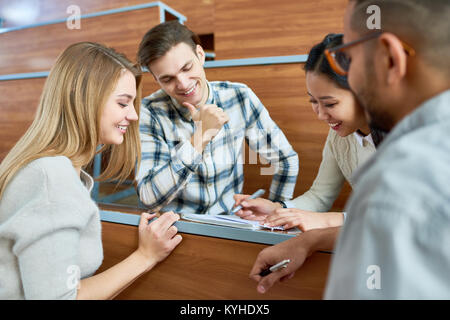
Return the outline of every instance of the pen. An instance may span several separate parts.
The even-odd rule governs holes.
[[[244,200],[243,201],[257,198],[259,197],[265,193],[265,190],[263,189],[259,189],[253,194],[251,196]],[[234,214],[239,211],[242,207],[243,206],[239,205],[231,211],[231,214]]]
[[[263,277],[271,273],[280,270],[278,269],[286,268],[288,263],[290,262],[290,259],[286,259],[274,265],[269,268],[263,270],[258,274],[262,277]]]

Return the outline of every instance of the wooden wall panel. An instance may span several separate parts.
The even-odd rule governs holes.
[[[147,3],[156,2],[151,0],[98,0],[94,1],[90,0],[38,0],[38,6],[39,14],[32,23],[38,23],[45,21],[69,17],[70,13],[67,13],[67,8],[72,5],[77,5],[80,9],[82,15],[90,13],[113,9]],[[214,32],[214,0],[197,0],[193,1],[179,0],[163,0],[162,2],[186,17],[187,17],[186,25],[198,34],[206,34]],[[9,27],[14,26],[6,20],[3,27]],[[6,0],[5,3],[0,5],[0,9],[6,6]]]
[[[76,42],[85,41],[99,42],[112,47],[124,54],[131,60],[135,60],[138,47],[142,37],[148,29],[159,23],[159,11],[156,7],[132,12],[128,12],[86,19],[82,21],[81,29],[68,29],[65,23],[56,24],[21,30],[0,34],[0,74],[6,74],[45,71],[50,69],[58,55],[69,45]]]
[[[321,299],[324,291],[331,255],[326,253],[316,253],[309,257],[304,264],[288,282],[278,283],[263,295],[256,293],[256,283],[248,277],[257,255],[266,245],[186,234],[182,234],[183,240],[168,258],[147,273],[143,275],[115,298],[118,299],[242,299],[258,300],[263,299]],[[138,238],[137,227],[117,224],[102,221],[102,238],[104,253],[103,263],[97,273],[101,272],[123,260],[137,248]]]
[[[256,2],[252,0],[227,0],[215,2],[215,37],[216,43],[215,50],[217,59],[232,59],[254,57],[306,54],[313,44],[320,41],[328,32],[342,32],[344,11],[348,0],[276,0],[260,0]]]
[[[33,121],[40,97],[46,78],[21,80],[7,81],[0,81],[0,95],[2,98],[2,102],[0,106],[0,162],[5,156],[18,140],[22,136]]]
[[[214,2],[219,0],[197,0],[193,1],[179,0],[163,0],[162,2],[166,4],[175,10],[187,17],[185,24],[187,26],[194,32],[198,34],[207,34],[214,33],[215,29],[215,13]]]

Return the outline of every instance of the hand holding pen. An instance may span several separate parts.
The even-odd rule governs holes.
[[[287,280],[291,278],[295,275],[295,269],[288,272],[288,266],[292,269],[290,265],[291,259],[285,259],[275,263],[269,263],[269,258],[272,262],[275,257],[262,257],[260,253],[250,273],[250,278],[258,282],[257,289],[258,293],[264,293],[277,282]]]
[[[266,247],[259,253],[249,274],[250,278],[257,282],[257,291],[260,293],[265,293],[274,285],[279,281],[283,281],[291,279],[302,265],[311,252],[313,252],[311,246],[316,243],[310,239],[317,239],[317,235],[313,232],[311,236],[305,237],[305,233],[304,233],[285,241],[283,241],[275,245]],[[291,260],[288,262],[283,260]],[[268,268],[268,271],[264,271]]]
[[[250,196],[245,199],[244,200],[244,201],[247,200],[255,199],[261,196],[265,193],[265,191],[264,189],[260,189],[258,190]],[[243,208],[241,207],[243,206],[239,205],[233,209],[232,210],[230,213],[230,214],[234,214]]]
[[[262,277],[266,276],[273,272],[275,272],[281,269],[286,268],[290,261],[290,259],[286,259],[272,266],[261,271],[259,274]]]

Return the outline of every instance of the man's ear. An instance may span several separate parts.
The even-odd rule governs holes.
[[[398,37],[391,33],[387,32],[381,34],[378,40],[379,40],[382,46],[382,51],[385,56],[383,60],[381,60],[385,62],[382,65],[386,68],[385,73],[386,77],[385,80],[388,85],[391,85],[397,83],[402,80],[405,76],[407,72],[407,62],[408,56],[404,49],[401,41]]]
[[[196,51],[195,49],[196,54],[200,61],[203,66],[205,62],[205,53],[203,49],[200,45],[197,44],[196,47]]]

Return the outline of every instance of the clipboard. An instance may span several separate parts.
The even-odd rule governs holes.
[[[237,228],[255,230],[264,229],[279,230],[283,231],[285,230],[282,226],[274,227],[269,227],[261,225],[259,221],[249,220],[243,219],[239,217],[232,215],[216,215],[198,214],[182,213],[181,216],[184,219],[189,221],[198,222],[217,225],[233,227]]]

